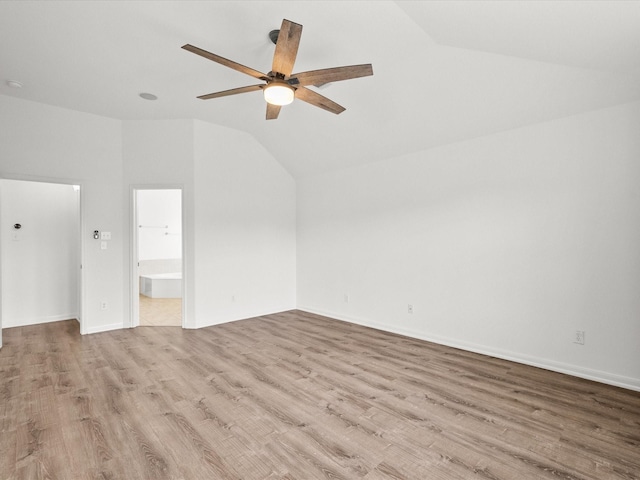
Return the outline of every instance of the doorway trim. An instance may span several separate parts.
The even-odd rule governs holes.
[[[85,264],[85,241],[84,237],[85,227],[85,187],[81,180],[65,178],[58,178],[38,176],[4,173],[0,175],[0,179],[5,180],[10,180],[65,185],[76,185],[80,187],[79,194],[79,216],[78,220],[79,234],[78,242],[79,250],[79,266],[78,289],[77,293],[78,297],[78,318],[80,333],[83,335],[88,333],[85,319],[85,303],[86,281],[83,265]],[[0,309],[0,349],[2,345],[1,336],[1,331],[3,323],[1,306]],[[0,283],[0,307],[2,304],[3,289]],[[5,253],[0,251],[0,263]]]
[[[139,313],[139,272],[138,235],[138,215],[137,192],[143,190],[180,190],[181,194],[181,218],[182,284],[181,321],[181,328],[184,329],[187,324],[187,310],[186,306],[188,295],[187,274],[186,267],[187,263],[186,236],[185,188],[183,184],[132,184],[130,188],[129,196],[130,200],[130,225],[131,233],[130,237],[131,241],[130,246],[130,270],[130,301],[129,328],[134,328],[138,327],[140,322]]]

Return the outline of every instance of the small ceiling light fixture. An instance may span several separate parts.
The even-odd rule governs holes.
[[[23,85],[21,82],[13,80],[7,80],[6,83],[7,86],[18,89],[23,87]]]
[[[146,100],[157,100],[158,97],[155,95],[150,93],[146,93],[144,92],[139,94],[140,97]]]
[[[293,87],[283,81],[272,81],[263,90],[265,100],[271,104],[280,106],[287,105],[293,102],[295,96]]]

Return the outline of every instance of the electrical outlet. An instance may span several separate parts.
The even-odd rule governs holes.
[[[574,343],[577,344],[584,345],[585,343],[585,331],[577,330],[575,332]]]
[[[409,314],[413,314],[413,306],[412,304],[408,304],[408,308],[407,310]]]
[[[100,304],[100,309],[103,310],[107,310],[108,308],[108,303],[106,301],[102,301]]]
[[[345,293],[344,296],[344,301],[345,303],[349,303],[349,295]]]

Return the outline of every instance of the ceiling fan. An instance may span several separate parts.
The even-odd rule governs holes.
[[[368,64],[345,66],[293,73],[293,68],[297,53],[302,31],[302,25],[284,19],[280,29],[270,32],[269,36],[276,45],[271,71],[266,74],[186,43],[182,48],[203,57],[263,81],[263,83],[202,95],[196,98],[205,100],[255,91],[262,90],[267,103],[266,120],[277,119],[282,106],[291,103],[295,98],[315,106],[336,114],[343,112],[345,108],[329,99],[306,87],[311,85],[318,86],[332,82],[373,75],[372,65]]]

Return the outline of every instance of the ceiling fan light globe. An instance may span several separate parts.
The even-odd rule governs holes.
[[[271,104],[280,106],[287,105],[293,102],[294,98],[294,89],[291,87],[283,83],[279,83],[275,84],[271,84],[265,87],[263,91],[264,95],[265,101]]]

